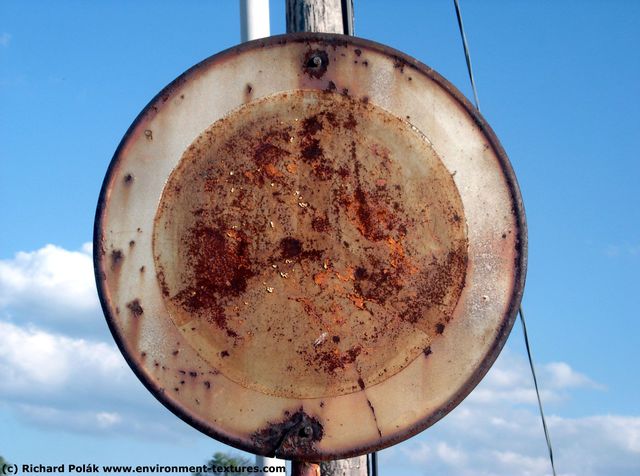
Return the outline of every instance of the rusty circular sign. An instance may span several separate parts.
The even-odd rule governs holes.
[[[336,459],[383,448],[416,434],[444,416],[472,390],[495,360],[511,329],[522,294],[526,263],[526,226],[518,186],[507,157],[487,123],[451,84],[423,64],[387,47],[357,38],[322,34],[296,34],[250,42],[211,57],[176,79],[147,106],[127,132],[108,170],[99,201],[94,238],[96,276],[102,305],[112,332],[129,364],[151,392],[178,416],[209,435],[250,452],[300,460]]]

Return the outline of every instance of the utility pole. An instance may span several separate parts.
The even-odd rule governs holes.
[[[287,33],[302,32],[316,32],[346,34],[353,35],[353,0],[286,0],[286,25]]]
[[[240,0],[240,13],[241,41],[244,42],[270,36],[269,0]]]
[[[286,25],[287,33],[302,32],[314,32],[348,34],[353,34],[353,0],[286,0]],[[367,455],[358,457],[321,463],[320,468],[321,476],[367,476]],[[317,472],[317,465],[311,465],[307,463],[293,463],[293,476],[316,476]]]

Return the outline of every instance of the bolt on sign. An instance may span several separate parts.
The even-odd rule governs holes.
[[[161,402],[182,419],[212,437],[252,453],[311,461],[349,457],[390,446],[431,426],[464,399],[492,365],[509,334],[522,296],[526,264],[526,224],[518,186],[509,161],[490,127],[459,91],[433,70],[402,53],[371,41],[337,35],[304,33],[249,42],[216,55],[193,67],[165,88],[134,121],[114,155],[100,195],[95,228],[95,268],[101,302],[114,338],[136,375]]]

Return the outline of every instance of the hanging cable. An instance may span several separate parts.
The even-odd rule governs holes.
[[[528,358],[533,378],[534,385],[536,393],[539,410],[541,416],[543,428],[548,449],[553,475],[556,476],[552,446],[543,410],[539,389],[530,348],[524,315],[523,313],[522,306],[520,306],[519,311],[520,321],[521,321]]]
[[[461,36],[467,67],[472,89],[473,91],[476,108],[480,112],[480,105],[478,97],[472,68],[470,55],[467,41],[458,0],[454,0],[454,4],[458,23],[459,29]]]
[[[525,345],[532,375],[540,414],[550,460],[553,476],[556,476],[552,445],[543,410],[538,383],[532,357],[526,326],[525,319],[521,305],[518,311],[523,330]],[[475,84],[472,68],[470,55],[458,0],[453,0],[457,17],[458,24],[462,41],[468,72],[475,101],[476,109],[480,111],[479,101]]]

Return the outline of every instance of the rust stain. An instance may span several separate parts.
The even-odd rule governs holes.
[[[312,463],[304,461],[292,461],[292,476],[321,476],[321,468],[320,464],[316,463]]]
[[[217,122],[190,145],[165,187],[154,228],[154,251],[158,281],[177,326],[194,321],[202,338],[193,346],[202,347],[211,364],[242,385],[283,396],[304,398],[321,391],[320,396],[353,392],[360,388],[359,377],[368,388],[402,369],[439,335],[436,325],[449,321],[464,285],[466,269],[466,243],[464,214],[452,178],[426,144],[405,122],[379,110],[371,103],[330,91],[307,91],[254,100],[237,113]],[[278,356],[256,382],[247,379],[242,364],[266,354]],[[433,156],[426,169],[416,169],[416,185],[406,180],[402,163],[419,153]],[[281,353],[282,346],[295,348],[294,356]],[[388,135],[367,133],[370,129],[394,131]],[[314,345],[320,335],[336,336],[322,340],[323,345]],[[291,383],[281,383],[282,374],[291,375]],[[404,351],[402,360],[392,354]],[[399,362],[387,369],[388,361]]]
[[[329,277],[329,273],[327,272],[318,272],[320,273],[316,273],[313,277],[314,282],[319,286],[321,286],[325,285]]]
[[[229,228],[223,223],[219,223],[214,227],[207,226],[199,221],[187,231],[183,240],[192,259],[192,266],[190,270],[192,274],[191,284],[171,297],[190,312],[197,312],[203,309],[208,309],[208,321],[229,332],[226,316],[222,303],[226,297],[240,295],[247,290],[247,281],[255,274],[249,255],[250,242],[245,233]],[[158,276],[163,288],[169,291],[163,274]]]
[[[249,83],[247,83],[245,87],[245,96],[244,98],[245,102],[248,102],[252,100],[253,92],[253,85]]]
[[[132,317],[137,318],[141,316],[144,312],[139,300],[137,298],[126,304],[128,308]]]
[[[346,366],[354,363],[362,351],[361,345],[357,345],[344,352],[342,352],[336,348],[329,350],[310,351],[306,349],[297,351],[304,362],[313,367],[319,367],[329,374],[336,375],[339,370],[344,370]]]
[[[378,422],[374,407],[369,399],[367,399],[367,403],[370,410],[372,414],[376,427],[378,434],[379,437],[382,437],[382,435]]]
[[[457,301],[465,284],[467,261],[467,243],[458,243],[458,247],[453,249],[440,261],[434,258],[430,267],[419,272],[416,277],[417,289],[417,294],[409,299],[409,306],[399,315],[402,319],[414,323],[423,318],[425,309],[437,307],[443,309],[442,315],[447,323],[451,316],[451,310],[446,311],[447,303],[453,300]],[[442,334],[445,326],[439,322],[433,324],[436,334]]]
[[[316,443],[320,441],[324,435],[323,427],[319,420],[311,416],[304,412],[303,408],[292,414],[285,412],[283,419],[277,422],[269,423],[263,428],[255,432],[251,437],[254,446],[270,456],[285,457],[291,455],[296,455],[314,452]]]
[[[325,215],[319,216],[315,216],[312,220],[311,225],[313,229],[318,232],[322,232],[323,233],[331,231],[332,227],[329,219],[326,213]]]
[[[119,270],[122,264],[124,257],[122,250],[118,249],[114,249],[111,253],[111,270],[114,271]]]
[[[293,174],[297,173],[298,167],[296,163],[294,162],[288,162],[285,167],[289,173]]]
[[[305,53],[303,61],[303,71],[308,75],[314,78],[320,78],[325,74],[329,65],[329,57],[325,50],[315,49]]]
[[[352,294],[353,295],[349,295],[349,299],[353,302],[354,306],[355,306],[360,309],[364,309],[364,301],[363,297],[358,295]]]

